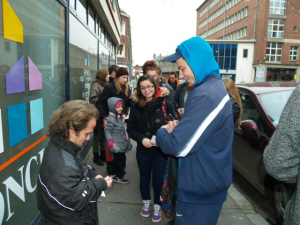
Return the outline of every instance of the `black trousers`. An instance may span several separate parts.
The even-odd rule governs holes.
[[[125,153],[113,153],[112,169],[113,173],[114,174],[119,178],[123,178],[126,165],[126,157]]]

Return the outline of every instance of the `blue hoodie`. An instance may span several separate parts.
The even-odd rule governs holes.
[[[174,128],[172,133],[168,133],[165,129],[158,129],[156,140],[164,153],[176,156],[181,158],[181,162],[178,181],[178,200],[180,201],[201,204],[208,204],[221,203],[226,200],[227,192],[232,180],[232,146],[234,127],[231,102],[219,74],[219,68],[214,58],[212,49],[206,41],[199,37],[194,37],[182,43],[178,47],[182,55],[191,68],[195,76],[195,84],[187,97],[184,114],[178,125]]]

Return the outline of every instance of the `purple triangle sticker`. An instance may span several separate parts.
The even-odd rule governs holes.
[[[8,94],[12,94],[16,93],[25,92],[25,77],[24,60],[24,56],[22,56],[17,62],[6,74],[6,93]]]
[[[39,71],[37,67],[33,62],[29,56],[28,55],[28,60],[29,78],[29,91],[37,90],[42,89],[42,75],[40,71]]]

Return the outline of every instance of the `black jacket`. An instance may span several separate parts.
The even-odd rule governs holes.
[[[187,83],[186,82],[179,84],[179,85],[176,90],[175,92],[174,99],[174,106],[176,113],[178,108],[184,108],[185,104],[184,97],[186,91],[186,87]]]
[[[163,79],[159,82],[158,83],[160,87],[164,87],[168,89],[169,91],[169,95],[166,96],[166,100],[167,99],[172,103],[173,107],[175,107],[174,96],[175,93],[173,88]]]
[[[95,107],[99,110],[100,116],[100,121],[101,121],[106,117],[108,116],[109,112],[107,102],[108,98],[112,97],[116,97],[120,98],[124,101],[125,109],[125,110],[130,107],[131,101],[131,92],[129,87],[129,89],[128,96],[125,95],[125,93],[121,92],[118,94],[117,95],[117,90],[114,82],[107,84],[99,97],[95,105],[97,106]]]
[[[147,148],[142,144],[142,140],[145,138],[151,139],[154,134],[155,136],[157,131],[161,126],[166,124],[166,119],[164,115],[162,106],[164,100],[169,93],[166,88],[161,88],[162,92],[158,98],[156,98],[154,102],[148,102],[145,107],[140,107],[138,103],[131,106],[130,111],[129,119],[127,122],[127,131],[130,137],[137,142],[137,151],[145,154],[154,155],[158,152],[162,153],[159,147],[155,147]],[[167,114],[171,114],[175,118],[174,110],[171,102],[166,99],[165,102]],[[135,94],[133,94],[133,101],[137,101]]]
[[[57,136],[51,136],[48,144],[45,149],[37,184],[37,194],[36,192],[38,209],[42,214],[46,223],[52,225],[57,224],[64,225],[68,224],[89,225],[98,225],[97,206],[97,200],[101,194],[102,191],[107,189],[107,182],[103,179],[95,179],[96,173],[89,165],[85,164],[78,153],[82,148],[72,142],[64,149],[58,151],[58,148],[62,143]]]
[[[230,99],[232,104],[232,108],[233,114],[234,124],[235,124],[237,119],[238,119],[240,112],[240,107],[233,97],[230,96]]]

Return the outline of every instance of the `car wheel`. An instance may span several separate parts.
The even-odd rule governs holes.
[[[274,188],[274,194],[273,199],[274,205],[274,209],[277,225],[282,225],[283,223],[284,210],[286,206],[286,205],[293,193],[293,189],[291,188],[286,184],[280,182],[276,182]]]

